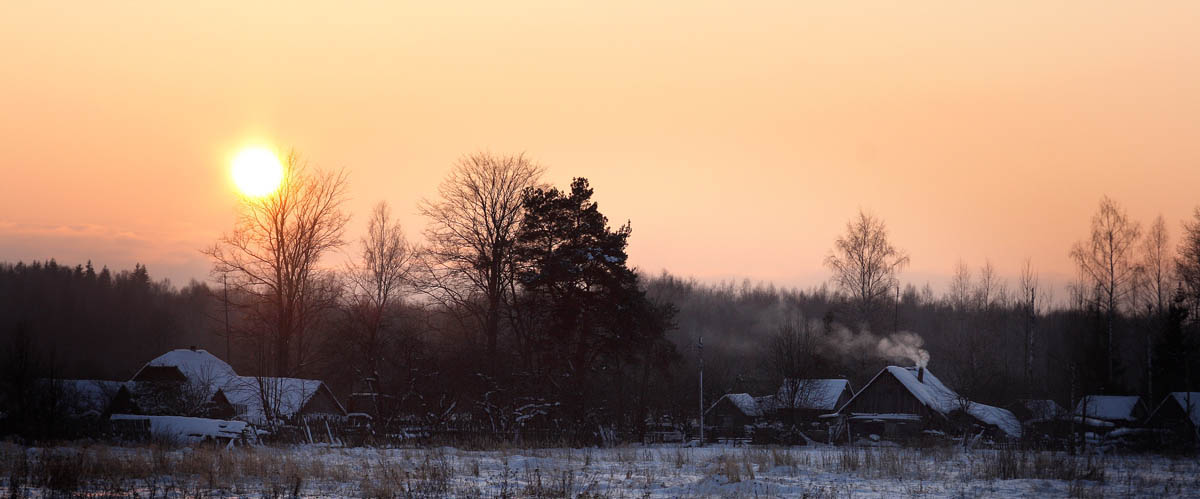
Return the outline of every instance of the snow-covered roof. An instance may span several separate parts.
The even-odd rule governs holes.
[[[228,383],[230,379],[237,377],[236,373],[230,365],[203,349],[177,349],[168,352],[150,361],[134,375],[133,379],[137,380],[147,367],[177,368],[184,377],[191,383],[210,386],[213,392]]]
[[[1012,412],[1005,409],[966,400],[947,387],[926,368],[918,381],[918,367],[908,367],[888,366],[874,377],[868,385],[873,384],[877,378],[886,372],[899,381],[916,399],[936,413],[947,416],[956,411],[965,410],[967,414],[984,423],[994,425],[1011,437],[1021,437],[1021,423]]]
[[[295,417],[319,390],[326,389],[321,381],[295,378],[235,376],[220,389],[226,398],[238,411],[237,417],[256,424],[265,424],[267,420],[264,404],[276,418],[289,419]]]
[[[843,392],[849,390],[849,381],[844,379],[785,379],[774,397],[778,408],[809,409],[831,411],[838,409],[837,403]]]
[[[134,421],[141,420],[148,421],[151,433],[168,435],[190,443],[200,442],[207,438],[222,438],[233,439],[238,438],[246,427],[247,422],[176,416],[150,416],[119,414],[113,414],[110,419],[114,421]]]
[[[775,395],[767,395],[765,396],[761,396],[753,397],[753,400],[760,413],[764,413],[778,409],[778,404]]]
[[[1141,402],[1139,396],[1089,395],[1080,400],[1072,414],[1079,416],[1083,416],[1108,421],[1125,421],[1131,422],[1139,420],[1137,411]],[[1086,407],[1086,414],[1083,413]]]
[[[744,414],[748,416],[755,417],[763,415],[755,400],[755,398],[746,393],[738,393],[734,394],[725,394],[710,406],[706,413],[710,411],[718,405],[723,400],[727,399]]]

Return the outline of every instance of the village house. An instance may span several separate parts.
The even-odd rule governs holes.
[[[759,404],[766,418],[772,421],[796,424],[817,422],[820,416],[834,412],[851,399],[854,394],[848,379],[785,379],[775,395],[769,397],[765,404]]]
[[[1146,407],[1140,396],[1087,395],[1083,397],[1077,404],[1072,414],[1076,422],[1083,424],[1096,430],[1103,431],[1124,427],[1134,427],[1143,422],[1148,414]]]
[[[941,435],[964,432],[993,438],[1016,439],[1022,435],[1021,424],[1011,411],[967,400],[948,388],[926,368],[889,366],[882,370],[844,405],[836,412],[839,425],[833,437],[850,441],[866,437],[879,438],[906,439],[928,435]]]
[[[725,394],[708,408],[705,413],[706,426],[712,427],[715,432],[714,436],[725,437],[741,437],[749,435],[748,427],[760,423],[791,426],[798,425],[805,426],[810,425],[827,426],[820,416],[834,411],[853,396],[849,382],[841,379],[785,379],[775,394],[756,397],[746,393]]]
[[[325,384],[318,380],[278,377],[239,376],[230,365],[205,350],[192,348],[172,350],[150,361],[139,370],[128,383],[123,383],[114,398],[108,412],[114,414],[169,416],[191,416],[221,420],[235,419],[261,426],[296,423],[303,418],[341,417],[346,415],[345,409]]]
[[[706,410],[704,414],[706,427],[712,427],[716,432],[713,437],[741,437],[746,435],[745,427],[754,424],[760,420],[762,413],[754,397],[745,393],[737,393],[735,394],[726,394],[721,397]]]

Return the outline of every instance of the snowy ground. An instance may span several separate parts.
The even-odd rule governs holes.
[[[195,496],[418,497],[1110,497],[1200,497],[1200,463],[1196,459],[1143,456],[1104,456],[1074,457],[1061,454],[987,450],[812,447],[800,448],[638,446],[607,449],[502,449],[498,450],[325,448],[319,447],[172,450],[150,447],[68,446],[40,450],[0,443],[0,493],[4,496],[98,495],[191,497]]]

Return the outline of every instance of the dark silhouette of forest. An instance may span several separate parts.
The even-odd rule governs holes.
[[[3,409],[8,415],[27,414],[29,380],[47,378],[127,380],[146,361],[170,349],[197,346],[227,359],[240,374],[302,376],[324,380],[344,399],[369,375],[391,402],[382,417],[433,425],[469,419],[483,428],[607,426],[637,434],[647,421],[668,418],[681,424],[696,416],[698,390],[697,339],[704,336],[705,400],[730,392],[772,393],[784,378],[848,378],[859,388],[883,366],[916,362],[900,352],[924,351],[930,367],[965,397],[1001,407],[1024,398],[1052,398],[1069,407],[1085,394],[1140,394],[1155,402],[1171,391],[1194,390],[1200,311],[1200,208],[1172,243],[1160,219],[1145,232],[1107,197],[1092,224],[1093,237],[1068,250],[1082,270],[1064,298],[1053,303],[1030,263],[1016,282],[1004,281],[990,264],[974,269],[960,263],[950,287],[941,293],[901,281],[909,255],[890,245],[882,219],[863,213],[852,219],[824,262],[835,274],[829,283],[809,289],[782,288],[766,283],[704,283],[672,274],[644,275],[629,266],[626,250],[634,224],[610,225],[583,177],[561,190],[536,181],[539,170],[520,157],[501,158],[469,156],[422,210],[432,220],[423,249],[409,244],[383,204],[373,215],[370,234],[360,241],[362,260],[343,270],[303,273],[294,281],[262,284],[234,251],[254,248],[254,240],[235,231],[213,249],[215,281],[177,286],[155,279],[145,265],[119,271],[51,260],[0,264],[0,349]],[[455,195],[512,183],[483,207],[494,210],[476,218]],[[313,221],[343,225],[348,217],[332,204],[314,208]],[[849,270],[870,278],[839,278],[856,255],[876,264]],[[340,227],[331,227],[329,247],[342,245]],[[293,305],[282,305],[283,288],[297,290]],[[454,231],[472,221],[489,230]],[[344,182],[344,176],[317,176],[314,181]],[[335,201],[342,191],[335,184],[326,193]],[[264,202],[249,209],[280,209]],[[1125,246],[1102,246],[1123,238]]]

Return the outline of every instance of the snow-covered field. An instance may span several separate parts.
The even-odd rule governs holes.
[[[395,449],[302,447],[233,449],[173,449],[95,445],[31,448],[0,443],[0,494],[37,497],[61,495],[191,497],[195,496],[418,497],[1064,497],[1200,497],[1200,463],[1196,459],[1143,456],[1071,456],[1055,453],[986,450],[811,447],[800,448],[637,446],[600,449],[507,449],[474,451],[449,448]]]

